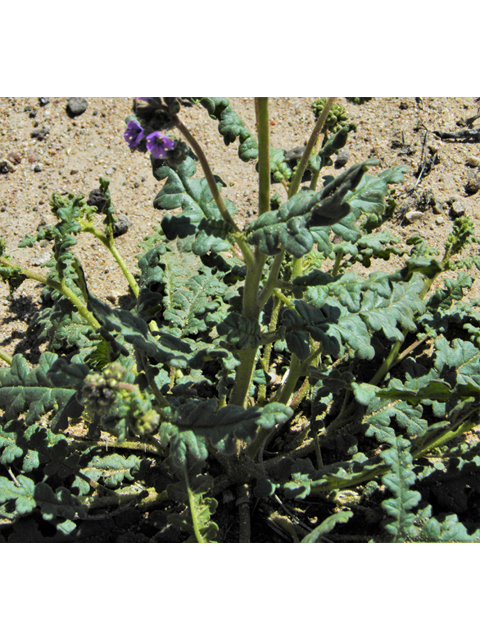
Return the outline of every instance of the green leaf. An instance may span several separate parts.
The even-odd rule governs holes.
[[[94,456],[88,466],[82,470],[84,474],[97,482],[101,479],[108,488],[116,488],[122,486],[126,480],[131,481],[135,480],[135,472],[138,472],[141,464],[141,459],[134,455],[130,455],[128,458],[118,454],[113,454],[105,456]]]
[[[112,309],[105,303],[90,295],[89,308],[108,333],[114,331],[122,335],[124,339],[142,352],[155,359],[157,362],[179,368],[188,366],[186,356],[192,353],[192,348],[183,341],[171,335],[161,332],[154,339],[146,322],[129,311],[125,310]]]
[[[21,475],[16,478],[16,484],[4,477],[0,477],[0,504],[4,504],[11,500],[15,500],[15,509],[18,514],[23,515],[30,513],[36,506],[36,501],[34,497],[35,487],[34,481],[27,477]]]
[[[289,420],[293,414],[292,409],[280,403],[271,403],[261,407],[252,407],[247,409],[229,404],[217,411],[215,399],[201,400],[191,398],[175,407],[171,406],[162,412],[162,421],[159,431],[161,441],[164,446],[170,445],[170,453],[175,466],[180,467],[186,465],[188,455],[195,460],[205,460],[208,454],[207,440],[223,455],[232,455],[235,451],[235,443],[237,439],[249,443],[256,437],[258,429],[270,429]]]
[[[410,533],[416,515],[410,512],[413,507],[417,506],[421,499],[421,493],[410,490],[416,479],[413,469],[413,459],[410,453],[410,442],[399,435],[393,440],[391,448],[380,453],[380,456],[391,470],[382,478],[386,487],[394,494],[394,498],[388,499],[382,502],[382,507],[390,518],[389,522],[385,524],[385,528],[393,537],[393,542],[403,542]]]
[[[231,107],[227,98],[207,97],[202,97],[199,101],[202,106],[206,108],[211,117],[219,121],[218,130],[223,137],[226,145],[232,144],[238,137],[240,140],[238,154],[241,160],[245,162],[257,158],[258,154],[258,142],[247,129],[239,116]]]
[[[321,191],[317,192],[305,189],[280,206],[278,210],[266,212],[258,217],[247,229],[247,240],[268,255],[274,255],[280,251],[282,246],[297,259],[311,250],[316,239],[309,230],[310,227],[318,232],[318,228],[334,225],[350,213],[350,205],[344,202],[345,197],[351,189],[354,189],[369,166],[376,161],[367,161],[350,168],[335,179],[330,181]],[[351,229],[350,225],[354,224],[353,220],[346,224],[351,236],[359,237],[360,233],[355,229]]]
[[[211,520],[219,503],[213,498],[205,496],[213,487],[213,478],[206,474],[198,474],[189,481],[187,474],[181,481],[174,485],[169,485],[168,492],[170,498],[188,506],[180,513],[172,513],[166,518],[169,522],[181,530],[191,534],[187,542],[214,542],[219,526]]]
[[[193,253],[184,249],[177,243],[170,243],[166,245],[157,245],[143,256],[139,262],[139,266],[142,270],[138,308],[149,314],[153,314],[159,324],[169,325],[178,336],[196,336],[200,333],[208,331],[216,323],[217,314],[225,316],[226,305],[222,299],[229,287],[217,277],[215,271],[207,266]]]
[[[217,331],[220,336],[225,335],[226,339],[230,346],[236,349],[255,348],[261,344],[261,330],[258,321],[248,319],[241,315],[235,312],[231,312],[227,316],[217,327]]]
[[[31,370],[22,355],[16,354],[13,358],[12,367],[0,369],[0,406],[5,412],[4,416],[7,421],[18,418],[22,414],[26,412],[25,421],[27,425],[31,425],[51,410],[57,411],[66,405],[74,393],[71,389],[63,386],[56,386],[49,380],[48,375],[49,370],[58,357],[54,354],[46,352],[41,355],[38,366]]]
[[[452,341],[451,346],[443,336],[438,338],[434,341],[435,347],[435,360],[434,365],[435,369],[438,373],[455,391],[463,396],[474,395],[478,397],[480,393],[480,352],[478,348],[470,342],[457,338]]]
[[[328,517],[318,526],[301,540],[302,543],[314,543],[318,542],[320,537],[330,533],[338,523],[345,523],[354,515],[352,511],[347,510],[343,510]]]
[[[168,178],[154,200],[154,207],[161,210],[182,209],[182,214],[172,215],[168,214],[163,217],[161,225],[166,237],[170,240],[195,236],[193,251],[198,255],[202,255],[212,250],[219,252],[232,249],[228,238],[235,228],[224,220],[218,208],[205,178],[191,179],[196,170],[195,162],[189,155],[181,163],[170,166],[161,161],[152,160],[155,176],[158,181]],[[231,201],[223,200],[233,218],[236,213],[236,209]],[[216,178],[217,187],[220,191],[223,184],[220,179]]]

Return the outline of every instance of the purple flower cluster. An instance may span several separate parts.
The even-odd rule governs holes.
[[[145,138],[147,150],[156,158],[165,158],[168,151],[175,149],[175,141],[164,135],[158,131],[154,131],[145,137],[145,132],[143,128],[138,122],[132,120],[127,123],[127,127],[124,133],[124,138],[130,148],[136,147]],[[149,100],[152,98],[135,98],[138,100]]]

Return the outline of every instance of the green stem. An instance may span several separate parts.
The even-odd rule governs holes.
[[[2,264],[13,269],[18,268],[20,273],[29,279],[34,280],[44,285],[55,289],[67,298],[77,309],[80,314],[94,329],[98,329],[101,326],[92,313],[83,305],[81,301],[75,293],[63,283],[59,283],[40,274],[33,272],[28,269],[18,267],[5,258],[0,256],[0,264]]]
[[[13,361],[12,357],[8,354],[2,349],[0,349],[0,359],[4,361],[10,366],[12,365]]]
[[[194,496],[189,484],[188,473],[185,465],[184,468],[184,475],[188,497],[191,517],[193,526],[194,532],[195,537],[198,543],[206,543],[206,541],[202,535],[200,527],[198,520],[197,512],[195,507]]]
[[[114,244],[113,238],[109,238],[102,233],[91,224],[88,223],[83,225],[83,231],[90,233],[96,237],[110,252],[113,256],[126,278],[130,287],[136,298],[138,298],[139,292],[139,288],[136,281]]]
[[[259,173],[259,215],[260,215],[270,210],[270,155],[268,102],[268,98],[255,98],[255,102],[257,107],[257,113],[259,156],[258,169]]]
[[[176,116],[175,121],[175,125],[183,135],[191,146],[198,157],[211,192],[217,206],[224,220],[231,225],[235,229],[234,237],[243,255],[246,265],[253,265],[254,259],[251,249],[229,212],[221,195],[207,159],[201,147],[186,125]]]
[[[324,125],[329,112],[336,98],[328,98],[328,99],[317,121],[298,165],[296,169],[295,174],[289,188],[288,197],[290,198],[297,193],[300,187],[302,177],[318,138]]]
[[[269,137],[268,98],[258,98],[255,102],[256,106],[258,135],[259,141],[259,213],[261,214],[270,209],[270,180]],[[251,261],[246,260],[247,272],[244,286],[243,299],[243,316],[248,319],[258,321],[261,310],[268,299],[265,295],[259,295],[259,288],[267,256],[261,253],[256,246]],[[246,406],[248,392],[254,372],[257,353],[257,346],[241,350],[238,354],[240,362],[236,372],[235,381],[230,398],[230,403],[239,406]]]
[[[338,275],[339,270],[342,258],[343,258],[344,254],[343,250],[341,250],[336,253],[335,262],[332,271],[332,276],[334,277]]]
[[[262,309],[272,294],[274,290],[278,284],[278,278],[280,271],[285,255],[285,250],[282,249],[275,257],[271,266],[270,269],[265,286],[264,287],[259,296],[259,305],[260,309]]]

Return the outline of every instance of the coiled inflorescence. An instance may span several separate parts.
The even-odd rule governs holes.
[[[334,103],[331,107],[324,125],[324,129],[334,133],[338,131],[348,123],[348,115],[344,107],[338,103]],[[314,113],[315,119],[317,120],[322,112],[327,102],[327,98],[319,98],[318,100],[312,103],[311,107]]]

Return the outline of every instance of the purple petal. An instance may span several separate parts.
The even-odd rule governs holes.
[[[127,123],[127,127],[124,133],[124,138],[127,142],[129,147],[133,148],[138,145],[144,136],[144,131],[142,127],[138,123],[132,120]]]
[[[147,101],[153,99],[152,97],[137,97],[134,99],[138,100],[140,100]]]
[[[152,153],[155,158],[163,158],[167,156],[167,151],[172,150],[175,146],[175,142],[166,136],[157,131],[150,134],[146,139],[146,144],[148,151]]]

